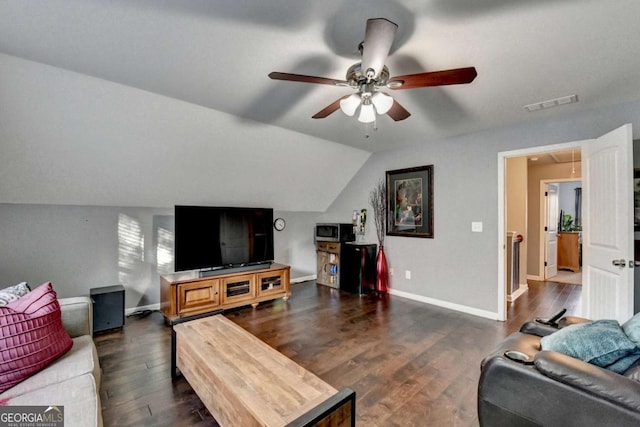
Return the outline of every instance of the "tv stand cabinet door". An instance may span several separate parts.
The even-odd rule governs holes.
[[[256,296],[256,282],[254,273],[250,273],[251,274],[235,275],[220,279],[221,285],[222,304],[223,306],[235,304],[236,302],[250,301],[254,300]]]
[[[178,315],[182,317],[202,313],[216,309],[220,304],[219,279],[208,279],[185,283],[178,284]]]
[[[288,292],[288,276],[288,270],[277,270],[279,271],[266,272],[257,274],[257,285],[258,297],[269,295],[276,295]]]

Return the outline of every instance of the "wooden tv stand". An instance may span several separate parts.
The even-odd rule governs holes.
[[[161,287],[160,292],[162,312],[170,323],[177,318],[191,316],[222,309],[251,305],[255,308],[260,302],[280,298],[287,300],[291,294],[290,287],[290,266],[274,263],[269,267],[246,271],[230,273],[223,273],[206,277],[200,277],[198,271],[181,272],[160,276]]]

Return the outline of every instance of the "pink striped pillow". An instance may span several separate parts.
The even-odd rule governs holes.
[[[62,324],[60,307],[50,281],[40,286],[19,299],[5,306],[0,306],[0,393],[14,386],[42,369],[69,350],[73,343]]]

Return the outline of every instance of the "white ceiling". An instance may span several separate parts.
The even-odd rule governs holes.
[[[454,135],[637,100],[640,96],[640,2],[636,0],[413,0],[406,1],[364,0],[305,2],[297,0],[192,1],[149,0],[5,0],[0,2],[0,53],[80,73],[315,137],[370,151],[389,149]],[[366,18],[385,17],[400,25],[388,64],[391,76],[471,66],[475,66],[479,75],[472,84],[392,92],[397,101],[413,114],[409,119],[397,123],[385,116],[378,121],[378,130],[365,139],[366,127],[338,111],[324,120],[312,120],[311,116],[349,91],[345,88],[270,80],[266,75],[273,70],[342,79],[348,67],[358,60],[357,45],[363,39]],[[529,113],[522,106],[577,93],[580,102]]]

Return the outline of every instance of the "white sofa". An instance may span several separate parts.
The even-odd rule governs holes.
[[[41,371],[0,394],[0,401],[6,400],[6,405],[53,405],[64,406],[64,426],[69,427],[102,426],[100,395],[101,372],[97,352],[92,338],[93,326],[92,303],[88,297],[75,297],[58,299],[61,307],[63,325],[73,340],[73,346],[68,352]]]

